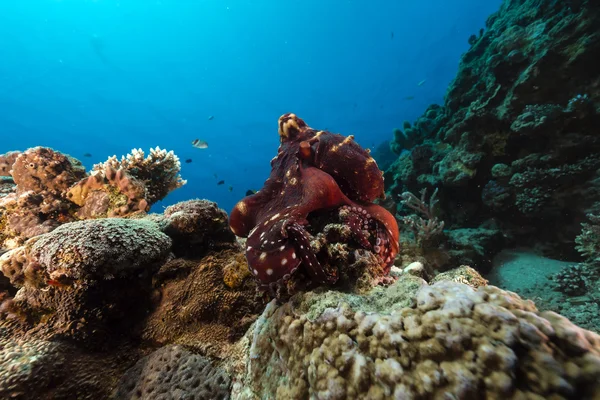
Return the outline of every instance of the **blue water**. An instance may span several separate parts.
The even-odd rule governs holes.
[[[114,154],[127,154],[133,147],[146,150],[156,146],[172,150],[182,159],[182,176],[189,184],[171,194],[154,209],[185,199],[197,197],[211,199],[229,211],[248,189],[259,189],[270,172],[269,162],[278,148],[277,119],[283,113],[294,112],[314,128],[354,135],[363,147],[372,147],[392,137],[392,129],[418,117],[430,103],[441,103],[448,84],[456,73],[460,56],[468,47],[467,38],[481,29],[488,15],[498,9],[501,0],[385,0],[371,1],[313,0],[296,1],[108,0],[0,0],[0,153],[41,145],[51,147],[81,159],[88,168]],[[197,138],[208,141],[209,149],[199,151],[189,143]]]

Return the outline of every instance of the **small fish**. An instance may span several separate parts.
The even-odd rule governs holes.
[[[92,157],[92,154],[90,153],[84,153],[83,156],[86,157]]]
[[[195,147],[200,149],[204,149],[208,148],[208,143],[205,141],[198,139],[196,139],[192,141],[192,145]]]
[[[231,193],[233,189],[233,187],[231,186],[229,186],[228,189]]]
[[[391,31],[391,37],[392,41],[394,38],[394,33],[395,32]]]
[[[412,100],[416,97],[412,96],[407,96],[403,98],[406,100]]]
[[[248,196],[252,195],[258,192],[255,190],[250,189],[246,191],[245,195]]]
[[[219,180],[221,181],[217,182],[217,185],[222,185],[226,182],[223,180]]]
[[[209,121],[214,119],[214,116],[212,115],[211,114],[208,118]]]
[[[417,86],[422,86],[426,81],[426,79],[421,80],[423,81],[418,82]]]
[[[189,158],[185,160],[185,163],[192,163],[193,160],[190,158]]]
[[[71,286],[71,282],[72,283],[70,279],[60,279],[62,280],[54,279],[48,279],[46,282],[47,285],[56,287],[57,288],[65,288]]]

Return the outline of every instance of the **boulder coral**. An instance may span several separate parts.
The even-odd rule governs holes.
[[[419,286],[410,305],[392,310],[381,308],[372,312],[372,302],[343,301],[326,307],[321,307],[318,299],[303,293],[282,306],[271,302],[251,332],[247,372],[231,397],[239,399],[279,398],[292,399],[421,399],[442,398],[481,399],[485,398],[530,399],[555,398],[590,399],[600,397],[600,335],[579,328],[554,312],[539,312],[532,302],[492,286],[483,286],[477,289],[456,282],[441,282],[430,286],[425,284]]]
[[[133,399],[158,400],[194,399],[199,400],[229,400],[230,378],[223,370],[213,365],[210,360],[202,356],[192,353],[181,346],[174,345],[164,347],[141,359],[130,369],[124,374],[111,398],[117,400]]]
[[[10,251],[0,257],[0,270],[17,290],[12,299],[6,301],[6,311],[23,319],[21,331],[36,330],[45,338],[64,336],[86,340],[91,335],[105,335],[105,343],[99,342],[100,346],[108,342],[108,335],[124,329],[135,322],[134,316],[144,312],[150,299],[151,277],[170,256],[171,240],[151,221],[115,218],[73,222],[62,225],[53,231],[29,240],[25,245]]]
[[[235,236],[228,226],[228,217],[226,212],[218,207],[216,203],[199,199],[195,199],[177,203],[166,208],[163,213],[160,222],[162,231],[171,237],[173,241],[173,251],[176,256],[198,257],[209,251],[223,248],[232,247],[236,242]]]

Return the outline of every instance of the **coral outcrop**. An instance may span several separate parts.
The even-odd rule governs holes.
[[[248,368],[242,384],[235,386],[233,398],[244,399],[275,398],[298,399],[385,399],[390,398],[413,399],[444,398],[595,398],[600,395],[600,336],[577,327],[561,316],[552,312],[538,312],[533,303],[491,286],[483,286],[477,289],[460,283],[442,282],[430,286],[425,284],[414,286],[414,301],[401,308],[376,307],[366,298],[359,299],[341,295],[337,302],[330,302],[327,295],[309,294],[299,295],[286,304],[270,303],[250,334],[251,345],[248,350]],[[387,288],[392,292],[401,281]]]
[[[60,377],[60,370],[66,360],[59,344],[47,341],[35,339],[15,339],[4,336],[5,332],[0,332],[4,335],[0,340],[0,397],[5,399],[26,398],[33,398],[37,394],[42,393],[52,385],[54,380]]]
[[[125,316],[139,315],[150,298],[150,287],[151,277],[170,256],[171,239],[159,230],[158,226],[150,221],[127,219],[99,219],[64,224],[53,231],[29,240],[24,246],[11,250],[0,257],[0,270],[18,290],[7,306],[8,311],[23,320],[22,330],[39,330],[45,332],[43,337],[67,336],[88,341],[90,335],[108,335],[125,328],[117,321],[131,322]]]
[[[136,150],[119,161],[114,156],[104,163],[95,166],[91,174],[87,174],[80,161],[49,148],[35,147],[22,152],[11,152],[0,156],[1,175],[7,177],[0,180],[0,247],[14,248],[22,244],[25,240],[50,231],[67,222],[104,217],[124,217],[147,212],[152,204],[162,199],[171,191],[186,183],[179,175],[180,167],[179,160],[175,154],[158,148],[152,149],[146,158],[142,150]]]
[[[215,203],[205,200],[196,199],[177,203],[166,208],[163,213],[160,222],[162,231],[171,237],[173,241],[173,251],[176,256],[195,257],[203,255],[208,251],[231,247],[236,241],[235,236],[228,226],[228,217],[226,212],[218,207]]]

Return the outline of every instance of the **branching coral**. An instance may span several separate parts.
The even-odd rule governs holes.
[[[559,272],[549,277],[557,284],[557,290],[569,296],[578,296],[586,294],[593,286],[594,282],[598,280],[598,272],[593,268],[591,268],[587,265],[583,264],[581,265],[575,265],[564,268]]]
[[[179,159],[172,151],[167,151],[156,146],[156,148],[150,149],[150,153],[147,157],[142,149],[133,149],[130,153],[118,160],[116,156],[112,156],[104,163],[94,165],[93,169],[97,171],[105,171],[109,167],[117,171],[124,170],[134,178],[143,182],[146,188],[146,199],[150,205],[162,199],[170,192],[186,184],[179,174],[181,167]]]
[[[421,190],[421,197],[419,198],[410,192],[404,192],[401,196],[401,203],[415,211],[423,216],[414,215],[403,217],[400,221],[413,232],[417,244],[421,245],[430,242],[443,233],[444,223],[434,216],[434,208],[438,201],[436,198],[438,191],[437,187],[427,203],[426,198],[426,189]]]

